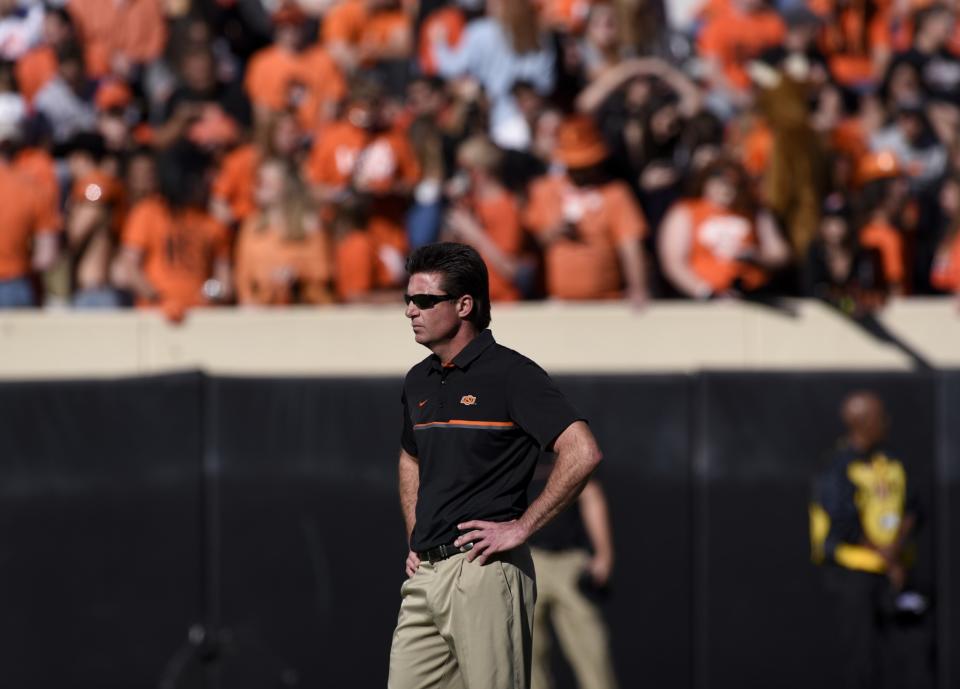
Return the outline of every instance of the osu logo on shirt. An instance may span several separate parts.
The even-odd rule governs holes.
[[[472,395],[466,395],[461,398],[460,403],[466,406],[471,406],[475,405],[477,400],[476,396]]]

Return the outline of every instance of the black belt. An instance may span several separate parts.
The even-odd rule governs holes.
[[[423,561],[427,561],[433,563],[447,559],[455,555],[467,552],[472,549],[472,543],[467,543],[461,546],[456,546],[452,544],[439,546],[422,552],[417,553],[418,557]]]

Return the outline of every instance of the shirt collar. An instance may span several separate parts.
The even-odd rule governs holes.
[[[486,329],[473,339],[456,355],[450,364],[444,365],[436,355],[432,355],[433,370],[441,370],[444,368],[456,368],[465,369],[486,350],[495,343],[492,333],[489,329]]]

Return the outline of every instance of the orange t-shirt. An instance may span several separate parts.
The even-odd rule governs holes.
[[[244,84],[247,93],[254,105],[278,112],[292,106],[297,108],[298,119],[303,127],[313,130],[321,121],[321,114],[332,109],[329,104],[338,102],[346,94],[346,83],[337,65],[324,49],[315,47],[299,54],[290,53],[275,46],[270,46],[259,51],[251,58],[247,71]]]
[[[305,166],[305,176],[311,183],[336,188],[346,188],[353,181],[374,195],[367,227],[379,255],[378,286],[385,287],[395,284],[394,274],[380,254],[404,255],[408,247],[403,215],[406,205],[402,199],[388,194],[397,182],[404,182],[411,186],[417,182],[420,174],[419,165],[410,143],[401,132],[391,131],[373,136],[347,122],[336,122],[321,131],[315,142]]]
[[[864,32],[863,16],[859,10],[847,9],[841,12],[838,20],[827,22],[821,34],[820,47],[827,59],[830,72],[839,83],[849,86],[864,82],[875,81],[880,77],[875,71],[873,55],[876,50],[890,48],[893,39],[890,24],[890,13],[888,8],[881,7],[876,13]]]
[[[745,89],[751,84],[745,68],[748,61],[756,57],[765,49],[776,46],[782,42],[786,33],[785,24],[775,12],[767,11],[744,14],[731,9],[710,18],[702,31],[698,41],[698,50],[702,56],[715,59],[719,62],[727,79],[734,88]]]
[[[238,237],[235,255],[235,277],[238,300],[240,304],[262,304],[267,305],[322,302],[332,277],[331,259],[328,238],[325,232],[318,230],[308,232],[301,241],[286,240],[279,231],[272,227],[261,227],[262,219],[258,214],[249,218],[242,228]],[[300,286],[299,300],[292,291],[294,283]]]
[[[321,131],[314,144],[306,164],[306,175],[311,183],[341,188],[345,187],[353,180],[364,180],[366,188],[375,193],[388,191],[396,181],[405,181],[412,185],[419,179],[419,164],[411,146],[402,133],[393,131],[373,136],[346,121],[339,121]]]
[[[905,276],[904,251],[903,242],[900,232],[894,226],[882,221],[874,221],[868,223],[860,230],[859,239],[862,246],[866,248],[875,249],[880,253],[885,279],[889,285],[898,285],[903,284]]]
[[[34,97],[50,80],[56,76],[58,69],[58,63],[55,51],[50,46],[39,46],[20,57],[15,66],[15,74],[20,92],[29,105]]]
[[[42,196],[44,205],[57,217],[54,223],[55,229],[61,226],[58,210],[60,206],[60,189],[57,177],[55,161],[46,150],[39,148],[28,148],[20,151],[14,159],[13,166],[17,173],[29,180],[31,184]]]
[[[334,42],[342,42],[352,45],[359,44],[367,16],[367,11],[364,0],[345,0],[334,5],[324,17],[322,24],[322,43],[327,46]]]
[[[346,80],[337,64],[325,49],[319,46],[313,46],[300,55],[302,69],[305,75],[306,93],[297,110],[298,119],[302,127],[312,132],[316,127],[329,121],[338,105],[346,95],[347,89]]]
[[[361,230],[354,230],[349,232],[336,242],[335,251],[335,287],[338,298],[343,301],[369,294],[377,285],[379,268],[375,242],[369,234]]]
[[[766,272],[756,266],[736,259],[744,252],[757,247],[758,241],[755,226],[749,219],[702,199],[680,201],[678,205],[690,214],[692,231],[689,259],[690,268],[716,292],[721,292],[731,288],[739,277],[748,288],[753,289],[763,284],[767,278]]]
[[[203,283],[211,276],[214,260],[230,258],[229,236],[226,228],[202,210],[187,209],[174,213],[166,202],[158,197],[151,197],[140,202],[131,209],[123,228],[123,246],[143,252],[145,276],[165,301],[172,301],[187,307],[204,303],[202,292]]]
[[[256,175],[260,160],[260,155],[255,146],[249,144],[237,148],[224,157],[219,170],[212,183],[211,196],[226,203],[235,219],[243,221],[256,210],[255,196]]]
[[[538,234],[546,233],[564,222],[565,217],[581,216],[575,225],[576,237],[563,237],[550,244],[545,251],[547,289],[549,296],[564,299],[601,299],[622,297],[623,280],[617,248],[623,242],[640,240],[645,234],[646,224],[639,207],[627,186],[621,182],[612,182],[594,190],[578,190],[562,175],[551,175],[534,181],[531,186],[529,203],[525,216],[525,225]]]
[[[453,48],[459,45],[466,23],[463,12],[455,7],[441,7],[430,14],[424,21],[421,27],[419,41],[418,54],[421,70],[428,75],[437,75],[437,64],[430,37],[435,26],[442,26],[445,30],[448,44]]]
[[[518,258],[523,244],[523,235],[519,207],[514,197],[505,190],[498,193],[474,201],[473,208],[476,215],[485,232],[499,249],[509,256]],[[520,292],[512,282],[497,271],[484,255],[489,275],[489,287],[491,301],[518,301],[521,297]]]
[[[409,34],[413,31],[409,16],[403,10],[386,10],[368,14],[364,22],[359,43],[360,47],[369,55],[377,55],[381,46],[393,43],[394,37],[400,34]]]
[[[135,63],[141,64],[151,62],[161,55],[167,40],[166,22],[161,0],[69,0],[67,6],[85,46],[88,76],[99,77],[109,72],[112,58],[117,54],[122,54]]]
[[[8,165],[0,164],[0,280],[10,280],[26,276],[31,271],[31,241],[36,234],[43,232],[57,232],[60,224],[56,209],[47,205],[42,193],[39,193],[33,184]]]
[[[933,266],[931,277],[931,283],[935,288],[946,291],[960,292],[960,231],[954,235],[949,245],[938,253]]]

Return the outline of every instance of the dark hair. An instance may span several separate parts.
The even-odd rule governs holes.
[[[488,271],[482,258],[474,248],[464,244],[449,242],[443,242],[426,245],[415,250],[407,260],[406,268],[409,275],[420,273],[439,273],[441,277],[441,286],[445,293],[458,297],[468,295],[473,298],[474,306],[467,319],[475,325],[478,330],[485,330],[491,321]]]

